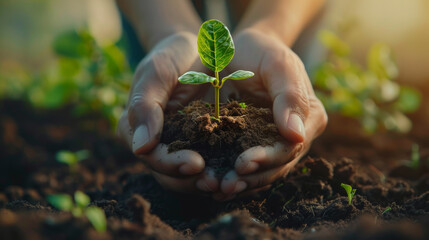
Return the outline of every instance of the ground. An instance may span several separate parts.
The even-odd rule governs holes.
[[[53,111],[35,110],[18,101],[0,101],[0,239],[236,239],[429,239],[429,167],[426,162],[429,156],[429,141],[423,137],[407,136],[385,133],[369,136],[358,133],[356,123],[332,117],[326,133],[314,143],[309,153],[286,178],[275,183],[271,189],[246,198],[220,203],[204,197],[182,195],[164,191],[148,173],[141,160],[136,158],[115,136],[108,123],[99,116],[73,117],[67,108]],[[98,206],[104,210],[108,219],[107,233],[97,233],[86,218],[75,218],[71,214],[57,210],[47,203],[46,196],[55,193],[73,193],[80,189],[92,198],[91,204]],[[89,149],[92,157],[81,162],[77,171],[73,172],[65,165],[55,160],[55,153],[61,150],[76,150]],[[408,167],[405,163],[409,162],[413,142],[420,146],[420,166],[415,168]],[[358,190],[350,205],[341,183],[347,183]]]

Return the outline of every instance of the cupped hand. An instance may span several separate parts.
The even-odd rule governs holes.
[[[235,169],[227,173],[222,180],[219,192],[214,194],[215,198],[219,200],[231,199],[239,194],[243,194],[267,187],[276,180],[285,176],[308,150],[313,140],[323,132],[327,123],[327,117],[324,107],[316,97],[302,61],[289,47],[274,37],[269,36],[258,30],[246,29],[235,36],[235,42],[236,52],[233,60],[227,69],[231,72],[238,69],[253,71],[256,75],[248,80],[234,81],[235,86],[241,95],[261,103],[272,106],[274,120],[280,133],[285,141],[277,143],[273,146],[264,147],[260,146],[251,148],[243,152],[236,160]]]
[[[185,32],[172,35],[159,42],[140,63],[136,70],[130,92],[128,107],[123,113],[118,126],[118,135],[125,140],[136,155],[142,157],[156,179],[164,187],[175,191],[192,193],[197,192],[201,193],[200,188],[205,192],[216,191],[218,187],[218,182],[210,169],[204,169],[205,165],[204,161],[200,154],[189,150],[183,150],[172,153],[168,153],[167,145],[159,143],[164,120],[164,111],[168,109],[173,110],[186,105],[190,101],[203,95],[207,90],[207,86],[198,86],[178,84],[178,76],[189,70],[205,71],[199,59],[196,43],[197,35]]]

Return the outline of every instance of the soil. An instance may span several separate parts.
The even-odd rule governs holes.
[[[271,189],[240,199],[220,203],[208,198],[184,195],[163,190],[146,169],[114,135],[108,123],[99,116],[73,117],[68,108],[52,111],[33,110],[21,102],[9,100],[0,102],[0,239],[294,239],[429,239],[429,139],[422,137],[393,135],[384,133],[372,136],[351,134],[346,131],[334,131],[340,127],[353,126],[346,121],[331,116],[331,124],[326,133],[314,143],[311,151],[286,178],[276,182]],[[105,211],[108,222],[106,233],[97,233],[86,218],[76,218],[65,212],[56,210],[46,202],[46,196],[55,193],[73,194],[77,190],[83,191],[91,197],[91,205],[96,205]],[[81,162],[76,172],[70,171],[67,166],[55,161],[55,153],[61,150],[75,150],[87,149],[91,151],[91,157]],[[409,161],[412,143],[420,144],[420,165],[416,170],[404,164]],[[347,183],[357,190],[350,206],[341,183]]]
[[[233,101],[226,104],[220,104],[220,116],[218,120],[213,117],[215,109],[214,104],[210,104],[199,101],[194,101],[187,106],[181,111],[171,112],[166,115],[161,138],[161,142],[167,144],[170,152],[186,149],[197,151],[205,159],[207,167],[212,167],[219,177],[225,174],[228,170],[233,169],[235,161],[241,152],[252,147],[260,145],[261,146],[273,145],[277,141],[282,141],[273,120],[272,111],[267,108],[257,108],[250,105],[246,107],[241,107],[238,101]]]

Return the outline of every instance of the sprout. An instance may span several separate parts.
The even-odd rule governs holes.
[[[227,27],[221,22],[217,20],[208,20],[202,24],[199,30],[197,44],[201,62],[215,73],[215,78],[204,73],[192,71],[187,72],[178,78],[179,82],[183,84],[196,84],[211,83],[215,89],[215,118],[219,120],[219,90],[227,79],[235,80],[242,80],[254,76],[253,72],[241,70],[236,71],[225,77],[220,80],[219,77],[219,72],[223,70],[228,65],[232,59],[235,51],[232,37]]]
[[[417,144],[413,144],[411,150],[411,162],[410,160],[407,164],[407,166],[414,169],[418,169],[420,164],[420,159],[419,146]]]
[[[90,198],[84,193],[80,191],[76,191],[74,195],[74,203],[71,196],[66,194],[56,194],[47,196],[47,201],[56,208],[63,211],[71,212],[74,217],[80,217],[84,214],[86,216],[93,226],[98,232],[106,232],[106,218],[105,214],[103,210],[96,206],[88,206],[90,202]]]
[[[382,213],[382,215],[383,215],[392,210],[391,207],[387,207]]]
[[[76,152],[66,151],[59,151],[56,155],[56,160],[59,162],[67,164],[69,167],[71,172],[76,172],[77,170],[77,163],[88,158],[90,154],[91,153],[87,150],[81,150]]]
[[[341,188],[342,186],[345,190],[347,194],[348,198],[348,204],[351,205],[352,200],[356,192],[356,189],[352,189],[352,187],[351,186],[347,184],[341,183]]]
[[[248,108],[247,107],[246,103],[242,102],[239,103],[240,107],[244,109],[244,108]]]

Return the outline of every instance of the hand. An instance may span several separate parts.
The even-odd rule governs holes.
[[[189,150],[183,150],[168,154],[167,146],[159,143],[164,120],[164,110],[169,109],[176,109],[182,106],[186,106],[189,101],[199,97],[207,91],[207,86],[199,86],[178,84],[178,76],[189,70],[205,71],[199,59],[196,43],[197,36],[190,33],[178,33],[169,36],[157,44],[153,49],[141,62],[136,70],[129,98],[128,109],[124,111],[118,126],[118,135],[125,140],[136,155],[142,157],[156,179],[165,188],[181,192],[199,192],[196,186],[206,191],[215,191],[218,187],[218,182],[211,170],[207,169],[203,172],[205,164],[200,154]]]
[[[248,29],[241,32],[235,36],[236,55],[228,68],[231,72],[238,69],[253,71],[255,75],[252,79],[241,81],[234,81],[235,86],[242,96],[251,97],[259,103],[272,104],[274,120],[280,133],[286,141],[277,143],[273,146],[264,147],[260,146],[251,148],[243,152],[236,160],[235,169],[226,174],[221,183],[221,192],[214,194],[215,199],[224,200],[233,198],[239,193],[246,193],[267,187],[277,179],[285,176],[294,166],[310,147],[312,141],[323,132],[327,123],[327,116],[323,106],[316,97],[303,64],[296,54],[282,42],[257,30]]]

